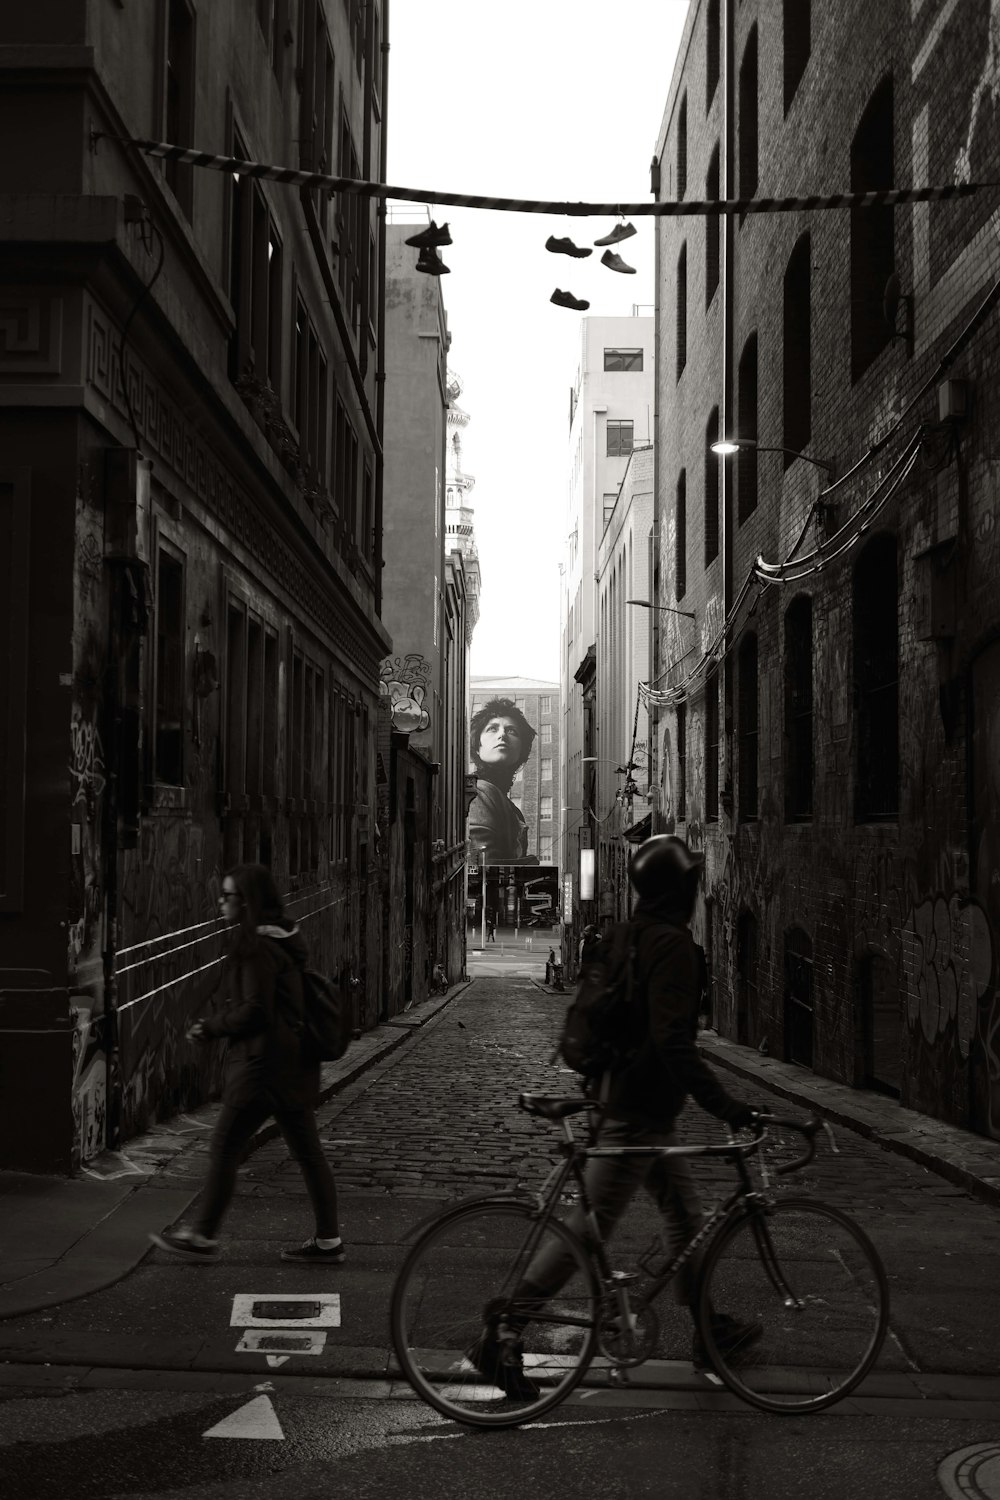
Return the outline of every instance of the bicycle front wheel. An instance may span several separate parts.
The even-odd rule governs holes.
[[[414,1244],[397,1277],[391,1304],[391,1336],[402,1371],[416,1393],[445,1416],[479,1427],[510,1427],[535,1418],[560,1403],[581,1380],[594,1354],[599,1296],[596,1278],[583,1244],[559,1220],[543,1224],[533,1205],[499,1201],[472,1205],[437,1219]],[[542,1305],[519,1300],[516,1294],[528,1264],[540,1249],[557,1256],[566,1277],[561,1290]],[[496,1357],[496,1332],[516,1335],[516,1346],[502,1345],[509,1357],[501,1364]]]
[[[711,1362],[729,1388],[758,1409],[780,1413],[807,1413],[828,1407],[855,1389],[876,1360],[887,1330],[889,1301],[887,1278],[876,1250],[860,1227],[837,1208],[804,1199],[787,1199],[768,1206],[753,1206],[719,1235],[705,1255],[699,1311],[701,1336]],[[742,1342],[735,1342],[731,1318],[746,1326]]]

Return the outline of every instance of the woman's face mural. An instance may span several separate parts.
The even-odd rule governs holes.
[[[523,751],[522,738],[517,724],[513,719],[502,715],[497,715],[488,720],[482,730],[477,755],[478,760],[485,766],[501,766],[512,769],[521,761]]]

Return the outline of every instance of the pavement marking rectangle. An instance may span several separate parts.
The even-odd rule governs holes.
[[[236,1327],[273,1329],[277,1327],[314,1328],[340,1327],[341,1323],[340,1306],[340,1293],[320,1293],[316,1294],[235,1294],[230,1325]],[[266,1305],[266,1315],[262,1315],[262,1305]]]
[[[276,1354],[319,1355],[325,1347],[326,1334],[324,1330],[299,1331],[257,1328],[246,1328],[235,1352],[254,1352]]]

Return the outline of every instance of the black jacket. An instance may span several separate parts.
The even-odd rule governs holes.
[[[631,1122],[669,1129],[690,1094],[709,1114],[728,1122],[741,1112],[743,1105],[726,1091],[696,1046],[700,978],[696,947],[684,918],[641,903],[631,923],[636,945],[633,997],[637,1008],[637,1036],[641,1038],[636,1054],[611,1079],[608,1100],[609,1115]]]
[[[263,1100],[273,1107],[314,1106],[319,1091],[319,1063],[304,1057],[301,1036],[303,1009],[302,968],[307,959],[307,948],[295,924],[287,923],[259,927],[257,952],[245,959],[229,961],[222,985],[229,995],[223,1006],[203,1022],[208,1037],[228,1039],[222,1100],[233,1107]]]

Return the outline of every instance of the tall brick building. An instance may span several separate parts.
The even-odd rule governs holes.
[[[697,617],[658,616],[655,687],[664,792],[659,821],[707,851],[706,901],[698,921],[712,969],[714,1020],[723,1033],[836,1079],[897,1094],[906,1106],[1000,1137],[1000,847],[1000,471],[997,446],[1000,248],[995,192],[954,202],[658,220],[657,307],[659,599]],[[999,165],[997,6],[976,4],[699,0],[691,5],[657,147],[660,198],[742,198],[996,180]],[[708,446],[722,433],[760,444],[722,460]]]

